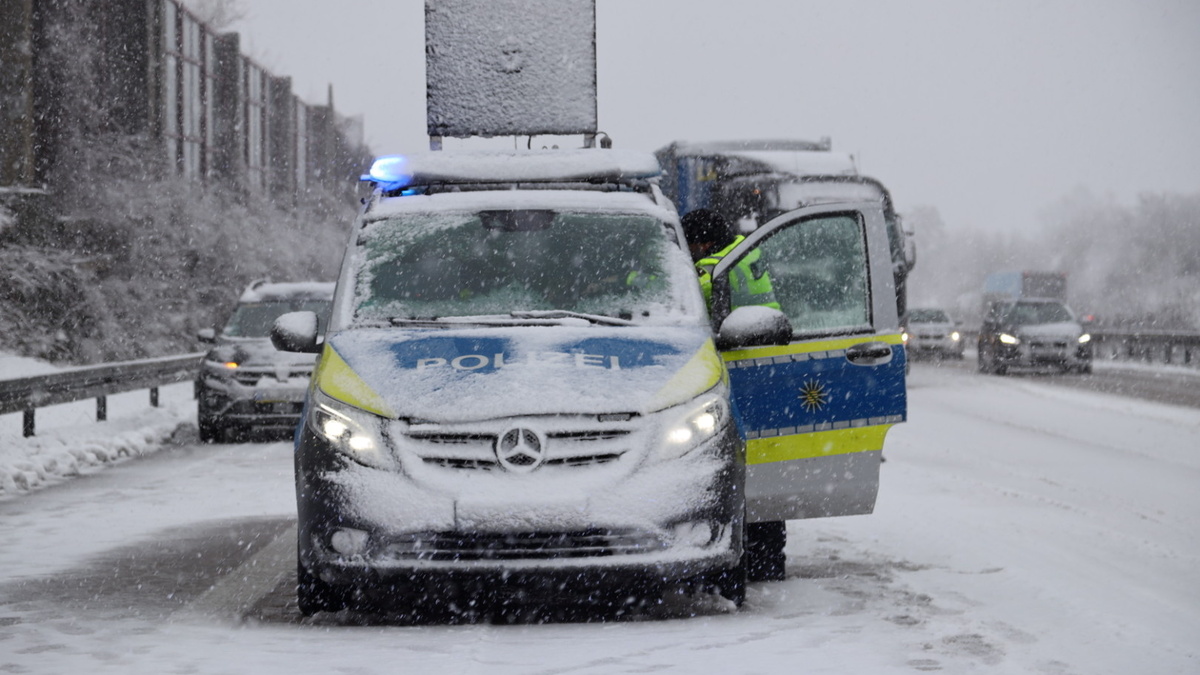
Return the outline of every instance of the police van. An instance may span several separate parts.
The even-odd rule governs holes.
[[[296,437],[299,608],[306,614],[386,603],[393,608],[501,582],[560,597],[590,597],[600,589],[684,587],[719,593],[740,606],[748,576],[747,523],[872,510],[884,433],[905,415],[903,365],[883,214],[877,202],[841,203],[799,209],[764,224],[714,270],[711,313],[702,297],[675,207],[657,187],[658,165],[652,154],[588,149],[386,157],[376,161],[367,177],[374,187],[350,234],[327,332],[319,338],[315,314],[300,312],[280,317],[271,336],[279,349],[320,354]],[[780,309],[732,306],[728,268],[756,250],[771,273]]]

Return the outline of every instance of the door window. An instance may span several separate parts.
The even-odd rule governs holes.
[[[769,273],[776,300],[797,334],[820,334],[857,332],[871,329],[871,307],[865,238],[863,224],[857,216],[839,214],[803,220],[784,226],[761,242],[759,262]]]

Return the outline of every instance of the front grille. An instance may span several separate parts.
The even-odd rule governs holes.
[[[258,384],[260,380],[275,381],[280,381],[279,374],[285,375],[285,379],[308,378],[311,376],[311,369],[297,369],[279,372],[275,370],[261,371],[257,371],[240,369],[234,372],[234,378],[238,383],[248,386],[254,386]]]
[[[608,530],[592,529],[573,532],[467,533],[449,532],[416,534],[391,537],[381,545],[380,557],[395,559],[417,559],[439,561],[503,560],[599,557],[644,553],[665,550],[669,543],[652,533],[630,530]]]
[[[474,428],[465,430],[439,425],[419,425],[432,428],[410,428],[395,437],[400,448],[419,457],[426,465],[455,470],[473,470],[492,471],[503,470],[495,454],[495,447],[498,435],[515,426],[526,427],[541,430],[546,443],[544,466],[583,467],[607,464],[616,461],[631,449],[630,428],[607,426],[603,428],[593,428],[599,423],[595,417],[580,418],[555,418],[548,420],[512,420],[500,429],[483,431]]]
[[[1051,349],[1065,349],[1070,346],[1068,341],[1032,341],[1030,345],[1034,348]]]
[[[291,417],[299,417],[302,411],[303,406],[303,402],[274,401],[276,402],[254,402],[254,412],[261,415],[285,415]]]

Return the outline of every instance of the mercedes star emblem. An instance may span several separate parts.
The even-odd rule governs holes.
[[[496,456],[501,466],[510,471],[524,473],[532,471],[542,464],[545,459],[542,438],[535,432],[526,428],[512,428],[500,435],[496,442],[495,450]]]

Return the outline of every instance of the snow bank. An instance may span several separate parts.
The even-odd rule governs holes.
[[[29,438],[22,437],[22,413],[0,415],[0,499],[10,498],[135,457],[151,454],[166,445],[195,436],[195,404],[192,398],[193,385],[189,382],[160,387],[160,408],[149,406],[149,393],[145,390],[108,396],[108,421],[95,422],[95,399],[37,409],[35,418],[37,435]],[[56,372],[59,368],[42,361],[0,353],[0,378],[8,379]]]

